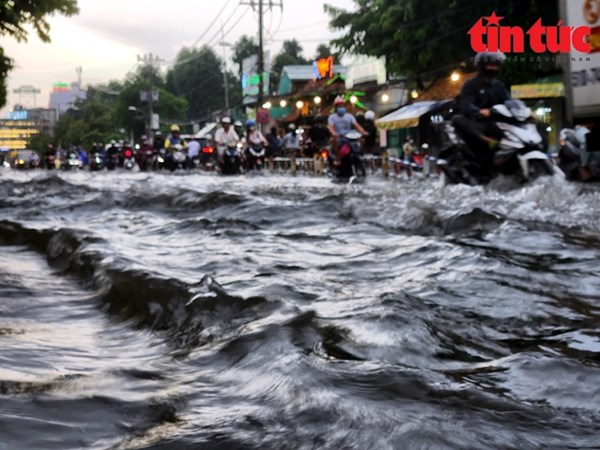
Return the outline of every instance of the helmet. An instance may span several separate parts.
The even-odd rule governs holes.
[[[318,124],[324,124],[326,121],[325,117],[323,115],[319,114],[315,117],[315,123]]]
[[[160,131],[156,131],[155,134],[155,136],[161,136],[161,132]]]
[[[373,120],[375,117],[375,113],[371,110],[370,110],[366,112],[364,116],[366,120]]]
[[[247,128],[248,127],[255,126],[255,121],[252,119],[248,119],[246,123]]]
[[[341,105],[339,104],[344,104],[346,103],[343,97],[341,96],[337,96],[334,101],[334,106]]]
[[[237,120],[236,120],[234,124],[235,127],[242,127],[242,125],[241,121]]]
[[[294,128],[296,128],[294,123],[291,123],[288,125],[288,129],[292,131],[296,129]]]
[[[180,130],[179,126],[175,124],[171,126],[170,129],[171,132],[179,132]]]
[[[429,145],[427,143],[423,143],[421,147],[424,151],[425,150],[429,149]]]
[[[224,124],[231,124],[231,119],[228,117],[224,117],[221,119],[221,123]]]
[[[497,74],[499,65],[503,63],[506,59],[505,53],[499,52],[493,52],[485,51],[477,54],[474,60],[474,64],[480,74],[493,77]],[[495,69],[489,66],[495,66]]]

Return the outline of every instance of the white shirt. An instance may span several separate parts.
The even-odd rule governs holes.
[[[224,146],[230,143],[235,143],[239,141],[239,137],[233,128],[234,127],[230,127],[228,132],[225,132],[224,128],[221,127],[216,131],[214,139],[217,146]]]
[[[200,144],[195,140],[193,140],[188,143],[188,157],[192,158],[198,156],[200,149]]]

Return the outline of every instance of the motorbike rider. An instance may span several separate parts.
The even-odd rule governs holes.
[[[360,132],[361,134],[366,135],[368,134],[364,128],[360,125],[352,114],[348,113],[345,104],[346,102],[342,96],[337,96],[334,102],[335,113],[330,115],[328,119],[328,127],[332,137],[332,148],[336,156],[344,141],[344,136],[353,128]]]
[[[268,141],[264,136],[261,131],[256,128],[256,124],[254,120],[248,119],[246,123],[246,130],[244,135],[245,141],[247,145],[264,145],[264,146],[268,145]]]
[[[510,99],[510,94],[502,82],[497,77],[500,66],[506,58],[502,52],[490,52],[486,51],[477,54],[474,61],[477,71],[477,76],[465,82],[461,90],[459,98],[459,106],[460,114],[453,117],[452,122],[458,134],[465,142],[483,168],[488,170],[493,164],[493,154],[502,136],[502,132],[491,118],[491,108],[495,105],[501,104]]]
[[[228,145],[235,144],[240,140],[239,136],[236,132],[231,125],[231,119],[228,117],[223,117],[221,120],[222,127],[218,129],[215,133],[214,141],[217,148],[218,154],[218,158],[219,162],[223,162],[223,158],[225,150]]]
[[[180,133],[180,129],[177,124],[173,124],[170,128],[170,132],[169,136],[165,140],[164,147],[168,152],[166,156],[166,163],[167,167],[173,167],[173,154],[175,151],[175,146],[181,146],[181,148],[187,148],[187,145],[183,138],[181,138]]]

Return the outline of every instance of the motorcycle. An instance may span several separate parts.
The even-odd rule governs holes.
[[[156,156],[156,158],[153,165],[154,169],[158,171],[167,168],[167,152],[165,148],[160,148]]]
[[[171,162],[171,166],[170,170],[173,171],[180,169],[182,170],[187,168],[187,156],[182,145],[178,144],[174,146],[174,151],[171,156],[172,160]]]
[[[559,167],[565,174],[568,180],[581,180],[580,172],[581,166],[582,145],[575,134],[575,130],[567,128],[560,131],[560,143],[561,145],[558,156],[558,163]],[[590,174],[589,180],[596,180],[600,179],[600,153],[596,152],[592,150],[588,166]],[[592,148],[588,142],[587,149]]]
[[[224,150],[223,157],[223,161],[221,167],[221,174],[226,175],[233,175],[241,173],[241,163],[240,153],[242,145],[241,144],[229,143]]]
[[[112,145],[107,148],[107,163],[106,161],[107,170],[114,170],[117,168],[119,160],[119,149],[116,145]]]
[[[261,171],[264,165],[265,147],[261,144],[250,144],[247,149],[247,164],[248,170],[252,170]]]
[[[217,153],[215,147],[210,145],[206,145],[201,148],[200,154],[197,159],[194,159],[192,166],[196,168],[202,167],[205,171],[211,171],[215,168]]]
[[[92,171],[98,171],[103,170],[104,166],[104,161],[101,156],[99,152],[96,151],[90,155],[89,170]]]
[[[339,162],[334,163],[334,182],[345,182],[353,183],[365,181],[366,176],[366,171],[361,152],[359,140],[363,135],[354,129],[346,133],[340,141],[338,153],[339,158]]]
[[[155,163],[156,156],[153,148],[141,148],[138,152],[139,157],[138,164],[140,171],[147,171],[154,167]]]
[[[542,136],[532,118],[531,111],[522,101],[512,99],[491,108],[491,118],[502,132],[503,135],[493,156],[494,162],[491,171],[483,168],[475,154],[458,135],[452,123],[447,121],[441,124],[443,132],[441,150],[437,160],[437,165],[443,172],[446,183],[455,184],[461,183],[470,185],[485,184],[501,174],[507,176],[516,176],[521,181],[534,180],[541,176],[552,176],[556,174],[563,174],[561,170],[555,166],[550,158],[546,153],[546,145]]]
[[[65,165],[65,170],[77,170],[82,168],[83,167],[82,162],[79,157],[79,156],[76,151],[72,150],[67,153],[67,159]]]
[[[131,171],[135,166],[135,161],[133,149],[129,147],[125,147],[123,151],[123,165],[125,169]]]

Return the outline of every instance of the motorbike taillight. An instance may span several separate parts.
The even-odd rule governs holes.
[[[132,156],[133,154],[131,150],[127,150],[124,152],[124,156],[127,158],[133,157]]]
[[[328,155],[327,151],[323,150],[321,153],[321,157],[324,159],[327,159]]]
[[[210,154],[214,152],[214,148],[212,147],[203,147],[202,149],[202,153],[206,153]]]

